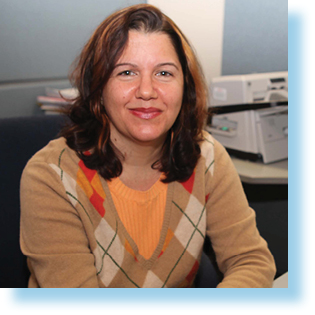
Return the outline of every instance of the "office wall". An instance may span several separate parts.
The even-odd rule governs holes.
[[[156,5],[174,20],[187,36],[195,48],[208,82],[213,77],[222,75],[239,74],[258,72],[288,71],[288,52],[287,48],[288,34],[287,24],[288,20],[288,0],[261,0],[257,1],[247,0],[147,0],[151,4]]]
[[[0,15],[0,117],[9,117],[39,114],[40,110],[36,104],[36,96],[43,93],[45,86],[60,88],[70,87],[67,78],[69,66],[97,25],[109,14],[119,8],[138,3],[150,3],[157,6],[177,23],[194,46],[208,82],[213,77],[221,75],[287,70],[288,55],[287,50],[287,0],[266,0],[262,1],[242,0],[94,0],[87,1],[82,0],[1,0]]]
[[[138,3],[145,3],[145,0],[63,0],[47,0],[43,1],[37,0],[1,0],[0,13],[0,117],[24,116],[41,113],[36,104],[36,96],[43,93],[46,85],[58,88],[70,87],[67,79],[69,67],[95,28],[107,15],[120,8]]]
[[[261,0],[257,1],[249,0],[225,0],[225,13],[223,44],[222,69],[222,75],[239,74],[279,71],[288,71],[288,0]]]
[[[224,20],[224,14],[225,0],[148,0],[147,2],[158,7],[175,22],[187,37],[194,48],[198,58],[201,64],[207,81],[209,82],[212,77],[221,75],[222,59],[223,32]]]

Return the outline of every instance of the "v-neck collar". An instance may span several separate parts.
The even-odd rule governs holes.
[[[129,243],[139,263],[143,265],[146,269],[150,269],[157,259],[162,250],[166,237],[168,229],[170,225],[171,213],[172,203],[174,191],[174,182],[168,184],[166,201],[165,210],[162,227],[158,243],[153,253],[149,259],[145,259],[140,253],[139,255],[139,250],[137,245],[127,231],[119,216],[115,206],[108,186],[106,180],[101,178],[102,185],[106,195],[107,201],[109,204],[110,208],[113,212],[116,219],[118,223],[118,227]]]
[[[123,183],[119,178],[113,178],[110,183],[107,182],[109,189],[113,189],[119,197],[121,197],[129,201],[136,201],[140,203],[146,203],[148,199],[149,200],[156,198],[160,193],[166,189],[165,184],[160,179],[155,182],[149,189],[145,191],[141,191],[130,188]]]

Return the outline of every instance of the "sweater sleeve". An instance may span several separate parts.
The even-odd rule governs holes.
[[[94,264],[94,256],[90,250],[86,233],[82,220],[76,209],[70,201],[61,182],[60,177],[46,162],[40,161],[34,161],[28,163],[22,174],[20,195],[21,197],[21,225],[20,242],[22,251],[28,258],[28,263],[31,274],[28,287],[98,287],[99,285]]]
[[[207,203],[207,234],[210,239],[215,253],[218,266],[224,277],[218,288],[252,288],[271,287],[275,273],[275,265],[273,257],[269,250],[266,242],[260,235],[256,226],[255,212],[249,206],[237,172],[228,154],[221,144],[216,141],[214,143],[214,167],[212,176],[209,174],[206,181],[206,188],[209,195]]]

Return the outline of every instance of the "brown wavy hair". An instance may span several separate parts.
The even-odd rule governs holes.
[[[161,158],[151,166],[165,174],[164,182],[168,183],[174,181],[185,181],[190,177],[200,156],[200,147],[201,135],[206,116],[207,90],[202,72],[193,50],[188,41],[173,21],[152,5],[141,4],[122,9],[112,14],[100,24],[84,47],[74,64],[74,69],[70,77],[71,82],[78,90],[79,94],[67,112],[70,122],[62,131],[60,135],[66,138],[67,145],[74,150],[88,168],[97,170],[102,177],[109,180],[120,175],[122,171],[121,155],[110,140],[110,132],[109,119],[101,102],[102,92],[111,75],[113,70],[127,43],[129,30],[135,30],[143,32],[161,32],[167,34],[171,40],[180,61],[184,77],[184,92],[182,105],[179,115],[169,132],[162,149]]]

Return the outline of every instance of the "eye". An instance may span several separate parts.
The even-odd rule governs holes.
[[[156,75],[167,77],[168,76],[172,76],[172,74],[170,72],[166,71],[161,71]]]
[[[117,75],[122,76],[128,76],[135,75],[135,73],[129,70],[126,70],[121,72]]]

